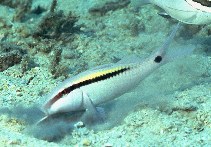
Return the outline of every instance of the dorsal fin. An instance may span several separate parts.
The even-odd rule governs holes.
[[[116,63],[119,64],[128,64],[137,63],[141,61],[143,59],[141,58],[136,55],[130,55],[126,57],[125,57]]]

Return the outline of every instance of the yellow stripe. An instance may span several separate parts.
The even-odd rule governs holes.
[[[93,78],[99,77],[106,74],[114,72],[118,70],[122,69],[122,67],[115,67],[117,68],[109,69],[104,71],[100,71],[93,73],[89,75],[87,75],[83,77],[82,77],[73,83],[77,84],[75,83],[81,83],[79,82],[85,81],[91,79],[95,79]]]

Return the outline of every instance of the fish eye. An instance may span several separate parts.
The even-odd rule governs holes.
[[[156,63],[160,63],[162,61],[162,57],[160,56],[156,56],[154,60]]]

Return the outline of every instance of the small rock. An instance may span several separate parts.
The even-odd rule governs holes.
[[[24,95],[20,92],[16,92],[16,95],[20,97]]]
[[[21,144],[21,140],[19,139],[15,139],[17,140],[10,140],[8,143],[8,145],[20,145]]]
[[[82,142],[83,145],[86,146],[90,146],[91,145],[91,141],[88,139],[84,139]]]
[[[114,146],[110,143],[106,143],[105,142],[104,147],[111,147]]]
[[[85,127],[84,123],[81,121],[80,121],[75,124],[74,125],[75,128],[81,128]]]
[[[84,130],[83,133],[83,135],[88,135],[89,134],[89,130]]]
[[[121,138],[122,136],[123,135],[119,134],[118,133],[117,138]]]

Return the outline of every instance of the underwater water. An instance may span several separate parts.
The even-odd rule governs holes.
[[[129,0],[104,1],[90,0],[45,0],[2,0],[0,4],[0,125],[0,146],[97,146],[131,147],[150,146],[211,146],[211,25],[190,25],[182,23],[168,50],[169,54],[169,62],[159,68],[155,69],[143,78],[139,85],[119,97],[98,106],[104,109],[105,117],[103,121],[95,122],[83,121],[85,111],[80,111],[62,114],[58,113],[39,125],[35,124],[46,115],[42,111],[42,107],[48,98],[47,94],[63,81],[80,73],[98,66],[112,63],[116,65],[120,61],[126,60],[128,65],[136,61],[136,56],[141,60],[149,57],[162,46],[169,36],[178,21],[172,18],[165,18],[157,14],[163,10],[150,4],[137,9],[132,8]],[[184,58],[182,53],[186,53],[191,48],[195,49]],[[147,70],[152,64],[144,64]],[[103,95],[111,92],[104,90]],[[118,87],[119,83],[112,83]]]

